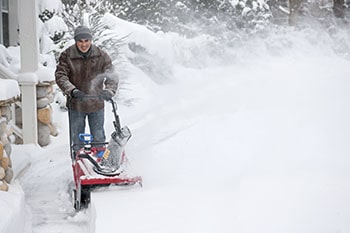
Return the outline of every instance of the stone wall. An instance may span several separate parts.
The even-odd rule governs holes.
[[[11,143],[11,138],[14,137],[10,126],[8,125],[11,120],[11,110],[10,106],[11,102],[7,101],[0,101],[0,191],[8,191],[8,185],[11,181],[13,177],[13,172],[12,168],[11,155],[12,150]]]
[[[54,99],[53,83],[42,83],[37,85],[37,105],[38,113],[37,111],[38,119],[38,143],[40,146],[44,146],[48,145],[51,141],[50,139],[50,135],[55,136],[59,135],[58,134],[56,126],[53,124],[52,119],[52,110],[51,103],[53,103]]]
[[[37,106],[38,128],[38,144],[41,146],[46,146],[50,144],[51,140],[50,136],[58,136],[57,128],[52,121],[52,109],[51,105],[54,100],[53,82],[51,83],[47,82],[45,83],[40,83],[36,86],[37,102]],[[22,111],[20,107],[16,107],[15,113],[16,117],[16,125],[22,128]],[[23,143],[21,139],[17,137],[16,142],[18,145]]]

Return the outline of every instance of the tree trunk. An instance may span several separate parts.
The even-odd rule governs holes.
[[[344,0],[333,0],[333,12],[335,16],[339,18],[343,18],[344,16],[345,4]]]
[[[292,25],[296,25],[297,19],[298,16],[300,12],[301,4],[302,0],[289,0],[289,13],[290,11],[289,18],[289,24]]]

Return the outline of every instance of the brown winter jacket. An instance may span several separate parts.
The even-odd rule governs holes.
[[[78,48],[74,44],[61,53],[55,73],[56,83],[67,96],[67,107],[79,111],[88,113],[97,111],[104,108],[104,100],[97,97],[80,99],[71,98],[71,91],[76,88],[84,92],[85,94],[93,96],[98,96],[103,89],[108,89],[115,95],[118,84],[118,79],[116,75],[113,71],[113,66],[110,58],[107,53],[102,50],[95,45],[91,45],[91,50],[90,55],[85,58],[83,55],[78,52]]]

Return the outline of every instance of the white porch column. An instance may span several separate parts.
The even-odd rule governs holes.
[[[36,72],[38,68],[39,54],[39,42],[37,34],[37,20],[38,16],[37,11],[37,0],[18,0],[18,14],[20,47],[21,59],[21,72],[18,77],[21,88],[22,100],[22,119],[23,141],[24,144],[32,143],[36,144],[38,143],[37,122],[37,113],[36,90],[36,86],[38,82],[38,78]]]

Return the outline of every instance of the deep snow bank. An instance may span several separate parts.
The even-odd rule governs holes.
[[[350,215],[349,153],[350,109],[349,97],[350,82],[348,75],[349,62],[344,54],[334,50],[335,42],[321,31],[320,41],[307,31],[291,31],[288,36],[278,33],[264,39],[254,38],[237,51],[231,62],[199,69],[176,64],[172,66],[173,77],[153,93],[136,92],[138,96],[147,95],[149,111],[139,115],[136,103],[134,108],[123,108],[127,115],[134,115],[134,136],[126,149],[134,169],[144,177],[144,188],[112,188],[93,193],[92,199],[96,208],[96,232],[104,232],[113,227],[117,218],[119,230],[127,232],[246,232],[263,233],[296,232],[307,233],[312,232],[349,231],[350,225],[346,220]],[[131,87],[137,83],[137,77],[132,77]]]
[[[24,193],[19,183],[16,181],[9,185],[9,192],[0,192],[0,207],[1,205],[0,211],[1,219],[0,228],[0,232],[23,233],[25,228],[26,217],[25,210],[25,200]]]

